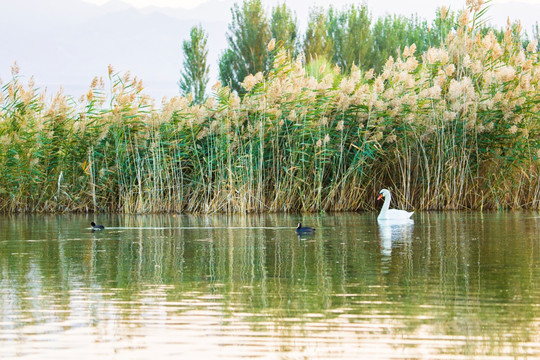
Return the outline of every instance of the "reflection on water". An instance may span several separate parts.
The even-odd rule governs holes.
[[[0,217],[0,358],[55,359],[73,358],[75,353],[88,358],[144,359],[205,357],[210,358],[420,358],[425,359],[510,357],[540,358],[540,272],[539,239],[540,219],[536,213],[504,213],[416,213],[414,222],[402,224],[380,224],[372,214],[351,214],[304,216],[272,215],[256,216],[111,216],[98,219],[107,227],[106,231],[91,233],[88,223],[93,219],[83,216],[18,216]],[[299,220],[318,229],[313,236],[297,237],[294,229]]]
[[[391,256],[392,248],[392,244],[404,244],[412,242],[412,236],[414,224],[414,220],[410,219],[400,219],[398,220],[377,220],[381,242],[381,250],[383,255],[387,256]]]

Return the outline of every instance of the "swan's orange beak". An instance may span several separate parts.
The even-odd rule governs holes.
[[[383,194],[380,194],[377,198],[377,200],[380,200],[383,196]]]

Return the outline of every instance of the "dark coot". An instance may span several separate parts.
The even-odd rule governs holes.
[[[302,227],[302,224],[300,223],[298,223],[298,225],[296,229],[296,233],[299,234],[313,234],[315,231],[315,229],[311,227]]]
[[[92,230],[92,231],[103,230],[106,228],[102,225],[96,225],[95,222],[91,222]]]

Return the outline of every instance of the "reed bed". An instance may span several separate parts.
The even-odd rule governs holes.
[[[242,98],[217,82],[205,104],[197,105],[182,97],[167,99],[158,105],[144,93],[142,82],[128,73],[120,74],[109,68],[108,77],[94,79],[87,94],[76,100],[59,93],[51,100],[31,82],[24,84],[15,65],[12,79],[1,87],[0,104],[0,212],[37,212],[98,211],[136,213],[173,212],[237,212],[354,211],[374,209],[376,193],[385,186],[393,191],[396,206],[418,209],[540,209],[539,62],[536,42],[522,46],[519,26],[508,26],[503,40],[499,42],[492,32],[484,35],[471,26],[479,9],[469,8],[441,46],[418,55],[414,45],[403,50],[401,58],[389,59],[380,75],[353,68],[350,74],[341,74],[338,68],[305,67],[302,59],[291,59],[282,50],[269,48],[275,60],[271,73],[249,75],[242,84],[247,92]]]

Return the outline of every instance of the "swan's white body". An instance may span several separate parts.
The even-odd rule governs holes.
[[[384,203],[379,215],[377,219],[380,220],[404,220],[410,218],[414,212],[410,212],[403,210],[393,209],[389,209],[391,198],[391,193],[386,188],[380,191],[378,199],[384,196]]]

